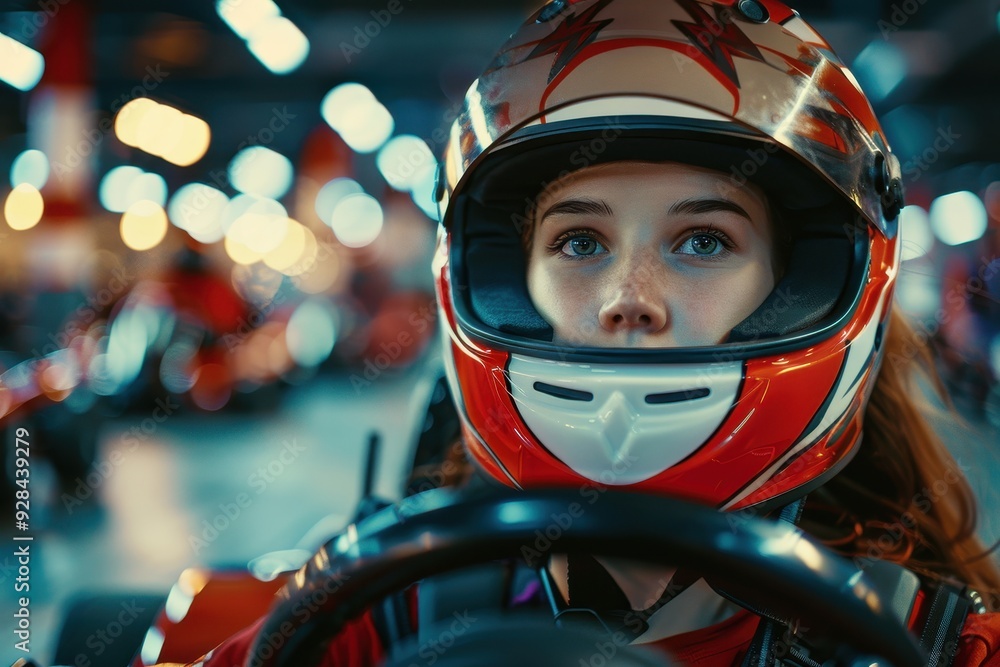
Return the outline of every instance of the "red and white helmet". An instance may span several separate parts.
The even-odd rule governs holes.
[[[467,93],[464,108],[452,126],[439,185],[442,229],[435,267],[451,388],[459,404],[471,457],[492,477],[514,487],[606,485],[686,498],[728,509],[784,503],[823,483],[848,463],[861,439],[861,418],[875,379],[900,256],[896,222],[902,203],[900,168],[857,81],[821,37],[792,10],[773,0],[553,0],[523,23]],[[577,168],[612,160],[673,161],[725,172],[735,188],[749,180],[764,190],[792,236],[787,268],[771,295],[719,345],[663,349],[574,347],[552,342],[552,330],[528,298],[521,232],[532,201],[546,184]]]

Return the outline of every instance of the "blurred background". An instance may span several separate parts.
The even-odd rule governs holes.
[[[269,550],[313,547],[353,515],[369,468],[374,491],[389,499],[401,497],[423,442],[454,427],[443,410],[430,263],[437,226],[432,194],[435,172],[450,120],[471,81],[535,3],[509,0],[218,0],[38,0],[0,3],[0,427],[3,433],[0,601],[14,605],[17,569],[12,536],[31,535],[31,654],[51,662],[62,617],[70,601],[93,591],[166,591],[187,565],[240,565]],[[1000,4],[995,0],[825,0],[797,6],[849,64],[872,101],[903,166],[908,205],[903,214],[904,263],[898,298],[940,354],[940,370],[964,421],[938,422],[984,498],[996,473],[1000,416],[1000,176]],[[13,509],[17,491],[15,443],[20,434],[30,443],[30,519],[26,531],[15,528]],[[6,611],[0,620],[0,663],[14,661],[14,621]],[[984,535],[996,536],[995,501],[984,518]],[[373,431],[381,444],[371,466],[366,465]]]

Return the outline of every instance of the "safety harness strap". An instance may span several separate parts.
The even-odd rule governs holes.
[[[928,609],[921,627],[910,629],[919,633],[919,642],[927,657],[926,667],[951,667],[958,648],[961,632],[968,615],[976,611],[972,600],[965,590],[942,582],[935,587],[924,587],[925,592],[929,597]],[[806,638],[788,632],[785,623],[763,615],[757,632],[744,658],[743,667],[806,667],[827,663],[823,658],[827,651],[812,645]],[[905,625],[912,614],[921,584],[917,575],[897,564],[874,560],[866,565],[866,576],[888,605],[891,612]],[[773,649],[777,638],[783,636],[792,640],[780,660]]]
[[[399,591],[388,596],[379,603],[373,606],[370,612],[376,632],[383,647],[389,647],[397,645],[401,640],[413,634],[414,630],[412,626],[406,591]]]
[[[920,643],[928,655],[927,666],[932,667],[950,667],[957,652],[960,635],[966,619],[972,608],[972,603],[965,591],[943,583],[933,593],[926,621],[920,636]]]
[[[724,594],[729,599],[760,615],[761,621],[755,633],[742,663],[742,667],[769,667],[773,659],[775,643],[781,632],[783,625],[779,620],[765,612],[754,609],[729,595]],[[795,526],[800,518],[805,504],[805,497],[801,497],[784,506],[778,516],[779,522],[788,523]]]

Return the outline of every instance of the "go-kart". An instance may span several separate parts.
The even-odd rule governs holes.
[[[809,645],[830,649],[821,659],[789,653],[785,664],[863,665],[890,664],[900,667],[920,667],[946,657],[944,644],[934,637],[923,645],[905,626],[913,605],[902,605],[899,583],[888,588],[850,561],[834,555],[788,523],[730,515],[672,499],[602,489],[601,495],[582,496],[579,490],[511,491],[438,489],[419,494],[370,514],[333,538],[286,580],[274,599],[246,665],[258,667],[305,667],[318,664],[329,641],[346,623],[393,592],[458,568],[506,559],[525,560],[539,568],[549,553],[573,551],[656,562],[698,572],[720,593],[759,613],[776,629],[783,623],[809,629]],[[670,664],[663,655],[626,644],[616,630],[603,623],[585,623],[572,614],[516,614],[500,609],[475,611],[477,622],[432,656],[436,665],[659,665]],[[395,667],[429,664],[419,638],[447,632],[421,621],[420,635],[402,638],[389,648],[387,663]],[[760,630],[744,665],[775,665],[755,659],[750,653],[776,654]],[[431,617],[453,622],[452,610],[443,610],[440,598]],[[170,661],[195,660],[198,656],[173,656]],[[467,591],[462,604],[477,597]],[[600,647],[613,647],[613,659]],[[137,657],[134,665],[148,664]]]
[[[734,522],[732,516],[676,500],[607,491],[592,504],[586,504],[578,490],[558,490],[469,494],[439,489],[373,515],[327,543],[280,591],[252,649],[250,662],[261,667],[317,665],[327,641],[351,619],[393,591],[449,570],[504,558],[544,559],[545,552],[576,551],[650,561],[698,571],[719,591],[770,618],[799,623],[838,649],[833,656],[838,664],[853,665],[887,661],[899,667],[926,665],[927,657],[891,600],[851,562],[833,555],[789,524],[749,519]],[[509,614],[497,613],[468,632],[437,662],[458,665],[511,664],[515,648],[521,664],[570,665],[587,664],[602,642],[614,641],[622,664],[667,664],[635,649],[626,652],[614,629],[597,623],[598,633],[584,634],[582,624],[566,622],[573,634],[550,634],[553,618],[512,619]],[[572,639],[584,641],[552,663],[533,654],[550,639],[565,648]],[[411,639],[390,650],[390,664],[406,665],[416,660],[417,649]],[[510,641],[525,631],[525,626],[533,628],[531,642]],[[449,622],[457,609],[439,615]]]

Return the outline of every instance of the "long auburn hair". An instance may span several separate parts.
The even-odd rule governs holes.
[[[964,473],[965,468],[951,455],[924,415],[934,407],[921,397],[920,379],[930,382],[947,403],[947,394],[934,368],[931,350],[895,307],[886,334],[884,359],[864,417],[863,440],[854,459],[840,474],[810,495],[801,525],[835,550],[856,560],[881,559],[895,562],[934,580],[956,580],[980,592],[989,607],[1000,608],[1000,569],[976,533],[979,507]]]

